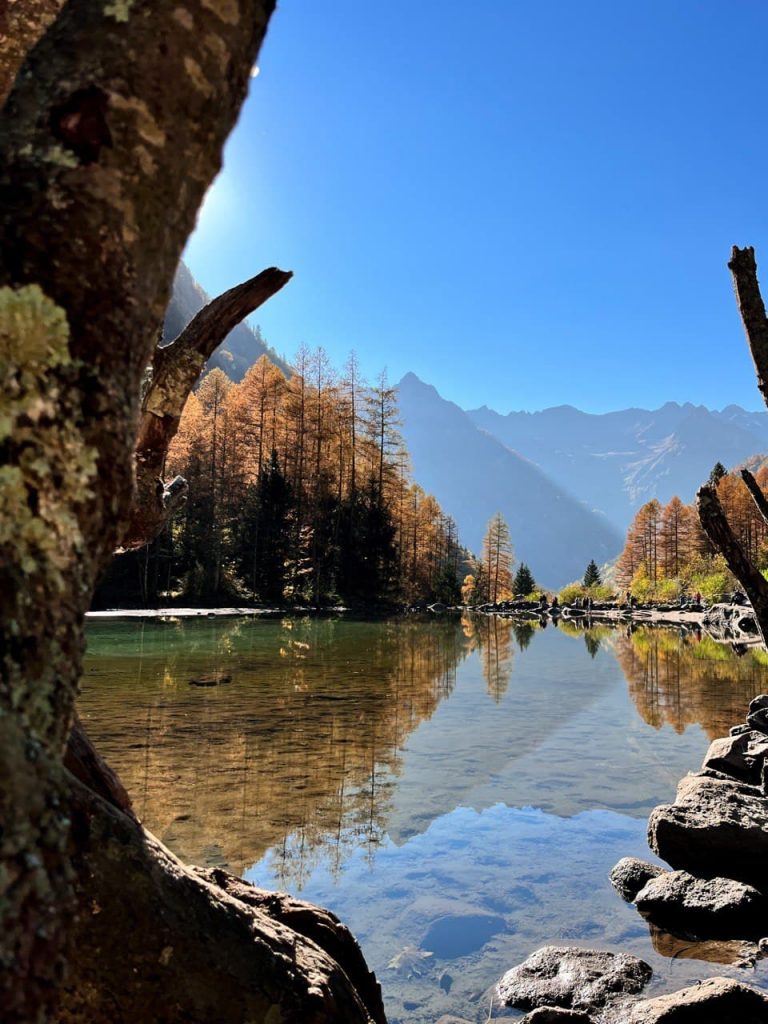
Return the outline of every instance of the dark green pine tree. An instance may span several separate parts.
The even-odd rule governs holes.
[[[727,475],[727,469],[718,461],[713,468],[709,476],[709,484],[716,487],[720,480]]]
[[[277,453],[273,450],[268,464],[262,468],[257,483],[247,493],[235,532],[237,538],[235,556],[238,572],[255,597],[267,602],[279,603],[283,597],[291,531],[291,515],[293,504],[291,488],[280,467]]]
[[[590,587],[594,585],[598,585],[602,583],[600,571],[594,560],[591,560],[585,572],[583,581],[585,587]]]
[[[523,597],[533,592],[536,588],[536,584],[530,569],[525,563],[521,563],[515,575],[513,582],[513,592],[515,597]]]

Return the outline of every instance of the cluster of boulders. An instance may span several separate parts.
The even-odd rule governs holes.
[[[700,770],[681,780],[674,804],[658,806],[650,815],[648,829],[650,847],[672,870],[633,858],[623,858],[610,873],[613,886],[625,900],[632,902],[655,929],[692,941],[737,940],[743,944],[745,966],[768,954],[768,694],[752,700],[745,724],[733,728],[730,735],[712,742]],[[651,966],[634,956],[576,948],[544,947],[507,973],[496,986],[499,1004],[532,1011],[522,1020],[527,1024],[707,1024],[717,1021],[745,1024],[768,1024],[768,996],[755,988],[729,978],[711,978],[683,990],[652,999],[638,998],[651,976]]]

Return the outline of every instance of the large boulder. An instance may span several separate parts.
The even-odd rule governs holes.
[[[759,789],[742,783],[703,775],[688,775],[679,783],[675,804],[656,807],[649,816],[648,837],[652,850],[674,868],[685,870],[704,878],[723,877],[738,880],[762,890],[768,890],[768,802]]]
[[[728,978],[711,978],[683,990],[656,998],[637,1002],[631,1009],[628,1020],[629,1024],[731,1024],[765,1024],[768,1020],[768,998],[756,989]]]
[[[640,992],[651,978],[652,970],[647,963],[632,955],[571,947],[546,946],[533,953],[521,964],[507,972],[497,984],[499,1001],[504,1005],[525,1010],[553,1006],[584,1011],[589,1011]]]
[[[752,886],[727,878],[699,879],[684,871],[665,872],[650,880],[637,895],[635,901],[637,908],[655,924],[674,932],[694,935],[700,938],[760,937],[765,929],[768,909],[768,902],[762,894]]]
[[[757,786],[761,786],[763,765],[768,754],[768,738],[764,733],[754,730],[748,730],[738,734],[714,740],[710,746],[702,766],[705,771],[711,770],[725,775],[742,782]]]
[[[625,901],[633,902],[638,893],[646,886],[648,882],[664,873],[664,869],[660,866],[639,859],[635,857],[623,857],[610,872],[609,878],[614,888]]]

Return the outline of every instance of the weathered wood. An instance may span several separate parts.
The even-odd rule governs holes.
[[[753,247],[739,248],[734,245],[728,266],[732,273],[739,311],[744,327],[755,367],[758,388],[768,405],[768,320],[757,277],[757,267]]]
[[[757,625],[764,644],[768,635],[768,582],[746,556],[730,526],[717,494],[716,488],[708,484],[701,487],[697,493],[696,501],[699,518],[703,529],[717,550],[723,555],[730,570],[739,581],[752,605]]]
[[[752,474],[747,468],[741,469],[741,476],[749,491],[764,521],[768,524],[768,499]]]
[[[290,272],[270,268],[224,293],[206,305],[171,344],[156,348],[151,365],[151,380],[143,401],[135,452],[136,490],[130,514],[120,540],[120,549],[125,550],[141,547],[155,538],[173,513],[186,499],[186,482],[179,476],[167,485],[162,480],[164,464],[170,443],[177,432],[184,405],[207,360],[234,327],[284,286],[293,277]]]

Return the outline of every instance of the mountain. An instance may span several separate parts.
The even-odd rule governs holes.
[[[223,343],[208,361],[208,368],[220,367],[234,381],[241,380],[247,369],[265,353],[285,374],[290,375],[291,371],[287,364],[267,345],[258,328],[253,329],[244,321],[232,330]],[[163,336],[169,342],[175,338],[201,308],[209,302],[209,297],[195,280],[185,264],[180,261],[174,280],[171,299],[166,312]]]
[[[512,412],[504,416],[485,407],[467,412],[475,425],[530,460],[590,508],[605,515],[616,528],[624,531],[639,507],[654,497],[665,503],[676,494],[689,502],[717,460],[730,467],[768,449],[768,413],[748,412],[733,404],[718,412],[701,406],[670,402],[655,410],[630,409],[598,415],[585,413],[567,405],[532,413]]]
[[[462,542],[479,553],[487,521],[500,510],[510,527],[516,558],[529,564],[537,580],[553,589],[581,576],[591,558],[601,563],[616,556],[623,546],[623,535],[604,518],[581,503],[543,470],[476,425],[465,411],[441,397],[435,389],[409,372],[398,385],[403,434],[412,460],[415,479],[438,500],[445,512],[455,517]]]

